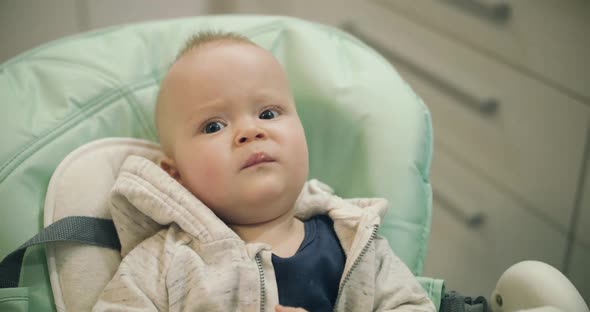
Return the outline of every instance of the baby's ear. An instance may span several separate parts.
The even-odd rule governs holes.
[[[171,177],[180,182],[180,174],[176,165],[175,161],[166,156],[161,158],[158,161],[161,168],[168,173]]]

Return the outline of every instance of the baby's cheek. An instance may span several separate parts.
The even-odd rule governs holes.
[[[307,163],[308,153],[308,149],[306,139],[303,130],[297,131],[292,135],[293,140],[289,145],[291,155],[295,158],[297,162],[302,163]]]
[[[206,185],[216,185],[220,183],[224,175],[224,171],[227,171],[228,164],[224,163],[223,158],[219,154],[213,153],[204,153],[196,166],[196,171],[197,171],[202,183]]]
[[[187,179],[188,185],[185,186],[198,198],[206,204],[208,204],[213,201],[218,197],[216,191],[219,187],[220,182],[219,179],[219,175],[216,169],[206,165],[204,166],[192,166],[191,171],[191,176]]]

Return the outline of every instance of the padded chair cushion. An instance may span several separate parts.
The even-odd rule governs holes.
[[[108,208],[108,201],[111,189],[118,175],[119,169],[128,155],[141,155],[156,162],[162,155],[158,145],[144,140],[124,138],[113,138],[94,141],[75,150],[62,161],[53,174],[47,192],[44,215],[45,223],[49,224],[68,216],[88,216],[106,219],[111,218]],[[90,311],[102,291],[117,269],[121,259],[120,253],[114,250],[73,242],[52,244],[46,247],[48,266],[55,304],[65,311]]]

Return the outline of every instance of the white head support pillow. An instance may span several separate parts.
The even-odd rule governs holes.
[[[109,194],[124,160],[130,155],[140,155],[156,162],[162,155],[158,145],[144,140],[121,138],[111,138],[96,141],[78,148],[66,157],[58,166],[49,183],[44,210],[44,223],[45,227],[65,217],[72,216],[88,216],[106,219],[111,219],[107,204]],[[101,292],[116,271],[121,260],[119,252],[115,250],[72,242],[47,244],[47,256],[50,279],[55,301],[58,311],[90,311]]]

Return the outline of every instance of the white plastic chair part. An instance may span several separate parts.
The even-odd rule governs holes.
[[[586,312],[590,311],[584,300],[573,284],[569,280],[565,275],[550,265],[539,261],[524,261],[513,265],[504,272],[498,281],[495,289],[490,298],[491,309],[495,312],[530,311],[545,311]]]

